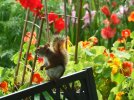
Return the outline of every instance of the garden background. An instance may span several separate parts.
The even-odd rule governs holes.
[[[98,95],[99,99],[108,100],[134,100],[134,73],[133,69],[134,65],[134,0],[87,0],[83,0],[82,4],[82,8],[79,10],[79,0],[66,0],[67,8],[67,15],[69,15],[67,18],[67,24],[68,42],[69,62],[64,75],[67,75],[81,70],[85,68],[90,66],[93,68]],[[14,83],[14,75],[18,57],[18,53],[20,45],[25,16],[26,8],[21,6],[20,0],[0,0],[0,96],[14,92],[13,91]],[[63,0],[47,0],[48,12],[48,21],[50,25],[50,35],[53,36],[54,34],[65,35],[64,16],[64,5]],[[37,78],[38,82],[33,80],[33,84],[38,84],[47,80],[46,74],[42,71],[39,70],[39,68],[43,62],[42,58],[39,58],[36,65],[35,71],[35,75],[41,75]],[[34,35],[28,58],[28,63],[27,68],[31,68],[33,62],[36,40],[38,32],[38,29],[35,29]],[[74,59],[75,46],[76,38],[76,34],[78,30],[77,26],[79,22],[77,18],[81,9],[80,30],[78,48],[78,62],[76,63]],[[31,26],[29,25],[26,33],[21,62],[21,69],[23,69],[23,65],[25,57],[26,49],[28,45],[29,37]],[[46,23],[43,28],[43,35],[41,39],[41,46],[48,41],[46,30]],[[29,75],[29,71],[27,71],[25,81],[23,86],[19,86],[18,90],[26,88],[28,83]],[[38,15],[38,19],[37,24],[40,20],[40,18],[45,16],[44,6],[41,10],[41,14]],[[56,26],[54,19],[58,17],[63,24]],[[29,17],[29,22],[33,20],[34,13],[32,12]],[[21,79],[22,72],[20,71],[17,79]],[[18,84],[19,84],[21,80],[17,80]],[[79,86],[79,82],[76,86]]]

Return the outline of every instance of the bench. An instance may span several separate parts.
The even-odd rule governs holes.
[[[30,97],[30,100],[63,100],[98,100],[96,89],[95,82],[94,80],[92,68],[88,68],[78,72],[74,73],[74,74],[63,77],[59,80],[57,82],[51,81],[47,82],[37,85],[35,85],[25,89],[12,93],[11,94],[0,97],[0,100],[20,100],[28,98],[28,100],[29,100]],[[78,84],[79,86],[75,85]]]

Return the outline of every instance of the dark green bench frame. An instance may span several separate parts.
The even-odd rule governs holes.
[[[51,81],[37,85],[32,86],[23,90],[15,92],[11,94],[4,96],[0,97],[0,100],[21,100],[27,98],[27,97],[31,99],[29,100],[36,100],[35,97],[36,94],[40,94],[40,100],[48,100],[43,94],[44,91],[48,91],[46,92],[51,96],[52,100],[98,100],[96,89],[95,82],[94,80],[92,68],[89,68],[81,71],[68,76],[63,77],[58,81],[57,82]],[[79,88],[80,89],[76,89],[74,84],[75,84],[76,81],[80,83],[81,84]]]

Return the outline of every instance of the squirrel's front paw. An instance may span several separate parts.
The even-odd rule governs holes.
[[[41,65],[40,70],[44,70],[42,69],[46,66],[42,66]]]
[[[46,67],[45,70],[48,70],[50,68]]]

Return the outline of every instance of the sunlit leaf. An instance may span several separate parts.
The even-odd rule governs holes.
[[[122,82],[124,79],[125,81],[125,78],[122,74],[118,73],[114,74],[115,75],[111,74],[111,77],[112,81],[117,82],[117,84],[123,83]]]
[[[130,34],[130,38],[134,39],[134,31]]]

